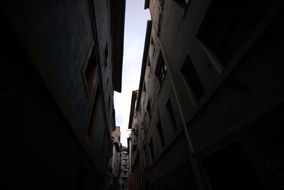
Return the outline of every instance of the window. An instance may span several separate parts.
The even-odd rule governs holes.
[[[181,72],[187,84],[192,92],[194,97],[198,100],[201,98],[205,91],[201,81],[194,66],[193,65],[191,60],[189,56],[187,56],[185,61],[181,69]]]
[[[104,59],[105,64],[104,62],[105,68],[108,64],[108,52],[109,54],[108,50],[109,52],[108,45],[109,44],[106,44],[104,52],[104,57],[105,61]]]
[[[91,91],[94,86],[94,84],[96,76],[96,68],[97,64],[95,48],[93,44],[91,48],[92,49],[89,58],[85,71],[85,75],[88,91],[91,92]]]
[[[170,99],[169,99],[166,104],[166,108],[169,115],[172,123],[174,127],[175,130],[177,130],[176,120],[174,114],[172,105]]]
[[[151,139],[149,144],[150,152],[152,160],[153,162],[154,160],[154,150],[153,143],[153,139]]]
[[[89,48],[88,53],[86,57],[85,62],[83,65],[81,72],[85,89],[87,93],[87,97],[89,98],[93,98],[93,93],[95,88],[98,81],[97,79],[98,77],[97,69],[98,63],[98,54],[97,47],[94,41],[92,41]]]
[[[143,91],[147,92],[146,91],[146,84],[144,80],[143,87]]]
[[[162,147],[166,146],[165,145],[165,141],[162,128],[161,121],[159,120],[157,124],[157,127],[159,135],[161,142]]]
[[[218,58],[225,67],[234,54],[240,50],[242,45],[246,42],[249,35],[253,30],[258,22],[270,3],[269,1],[259,0],[253,0],[249,1],[245,0],[234,0],[230,1],[224,0],[212,0],[204,19],[198,32],[197,36],[201,42],[213,52]]]
[[[160,2],[161,8],[163,11],[164,7],[165,0],[159,0]]]
[[[158,78],[158,79],[160,83],[161,85],[165,77],[167,71],[167,67],[166,67],[161,51],[158,58],[158,59],[156,68],[155,73]]]
[[[158,27],[157,36],[160,36],[161,27],[162,17],[162,13],[160,13],[159,16]]]
[[[189,0],[173,0],[176,2],[181,6],[184,8],[186,8],[189,3]]]
[[[147,111],[149,115],[149,119],[151,120],[151,109],[150,100],[148,100],[147,107]]]
[[[154,41],[152,36],[151,38],[151,42],[150,40],[151,45],[155,46],[154,45]]]
[[[110,95],[108,101],[109,109],[111,109],[111,99]]]

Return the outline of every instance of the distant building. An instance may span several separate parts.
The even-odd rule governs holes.
[[[118,188],[119,184],[120,170],[121,172],[120,163],[120,155],[122,146],[120,140],[120,135],[121,137],[120,131],[120,127],[117,126],[115,130],[115,131],[112,132],[112,154],[110,162],[110,177],[111,177],[110,181],[109,188],[112,189],[116,190]]]
[[[113,142],[120,142],[121,136],[120,126],[116,126],[115,130],[112,132],[112,136]]]
[[[117,188],[119,190],[127,190],[128,188],[128,152],[126,147],[122,146],[121,151],[119,154],[119,160],[120,172],[118,182],[119,180],[119,184]]]
[[[0,81],[1,89],[0,93],[1,121],[1,153],[6,156],[1,156],[1,182],[0,189],[19,187],[27,189],[104,189],[108,172],[108,165],[112,150],[112,132],[115,128],[115,113],[113,103],[113,96],[114,90],[121,92],[122,59],[123,55],[125,0],[69,1],[60,1],[54,0],[42,1],[3,0],[1,4],[1,20],[2,26],[0,38],[2,47],[1,58]]]
[[[284,92],[282,83],[284,83],[284,59],[282,55],[284,42],[282,22],[284,18],[283,1],[236,1],[214,0],[195,1],[161,0],[145,0],[145,7],[150,9],[152,20],[148,22],[146,34],[139,90],[133,91],[129,126],[132,130],[130,148],[131,165],[130,174],[131,189],[192,189],[205,190],[246,189],[283,189],[284,185],[284,142],[283,134]]]
[[[142,180],[143,176],[142,177],[141,173],[143,170],[142,165],[146,165],[146,159],[143,155],[145,154],[141,153],[141,149],[143,152],[143,146],[145,138],[145,133],[144,129],[141,124],[142,122],[140,112],[137,112],[136,109],[138,95],[138,91],[133,91],[132,93],[131,104],[129,122],[129,126],[128,128],[132,130],[128,139],[129,162],[129,190],[135,189],[139,190],[141,188],[142,184]]]

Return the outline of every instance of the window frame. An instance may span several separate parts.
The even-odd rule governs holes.
[[[163,128],[160,118],[157,123],[157,128],[161,143],[162,147],[163,148],[164,148],[166,143],[165,140],[164,133],[163,132]]]
[[[164,57],[163,58],[162,52],[160,52],[157,62],[155,72],[156,77],[157,77],[160,84],[161,87],[162,85],[164,80],[165,80],[168,68],[167,68]]]
[[[170,119],[173,125],[174,130],[177,131],[178,128],[176,118],[175,116],[173,107],[171,99],[169,98],[166,104],[166,108],[168,113],[170,117]]]
[[[194,101],[198,101],[197,102],[203,97],[205,93],[205,89],[200,77],[189,55],[187,55],[181,67],[180,71],[185,82],[190,92],[193,96]]]
[[[84,87],[86,91],[88,99],[89,98],[91,98],[97,85],[99,77],[98,74],[99,61],[98,54],[97,45],[96,47],[95,43],[93,39],[90,44],[86,58],[81,70],[81,75],[83,79]]]

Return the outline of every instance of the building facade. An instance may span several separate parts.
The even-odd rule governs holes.
[[[139,89],[132,102],[129,126],[132,130],[131,138],[132,142],[131,153],[131,173],[133,184],[132,189],[196,189],[200,190],[243,189],[283,189],[284,180],[283,165],[284,161],[283,142],[283,110],[284,90],[281,84],[284,82],[283,56],[281,56],[283,47],[283,30],[280,26],[283,21],[283,2],[277,0],[269,1],[232,1],[228,2],[224,0],[145,0],[145,8],[150,10],[151,18],[147,26]]]
[[[94,1],[90,0],[76,1],[36,1],[6,0],[1,2],[1,21],[3,28],[1,35],[2,48],[1,57],[1,62],[6,63],[1,66],[1,135],[1,148],[3,153],[1,171],[3,182],[0,186],[13,188],[20,184],[29,189],[103,189],[105,185],[108,171],[108,164],[112,150],[111,141],[111,135],[115,127],[115,113],[113,103],[113,90],[121,92],[122,59],[123,51],[125,0]]]
[[[142,188],[143,175],[140,174],[143,170],[142,166],[144,165],[145,167],[146,162],[145,153],[146,149],[143,149],[143,144],[145,144],[145,128],[141,125],[143,121],[141,115],[142,117],[141,112],[137,111],[136,112],[136,108],[139,90],[132,92],[131,104],[130,111],[129,124],[128,128],[131,129],[131,132],[128,139],[129,164],[129,190],[136,189],[138,190]]]
[[[113,189],[116,190],[119,185],[119,178],[121,169],[120,168],[120,154],[122,146],[120,140],[121,135],[120,128],[119,126],[116,126],[116,129],[112,133],[112,154],[110,162],[110,170],[111,178],[109,186],[109,189]]]
[[[121,190],[127,190],[128,188],[128,175],[129,177],[128,170],[128,151],[127,147],[122,146],[121,151],[119,154],[118,161],[120,170],[119,173],[119,177],[118,179],[119,183],[116,189]]]
[[[113,133],[112,138],[113,136],[113,151],[112,160],[113,176],[116,178],[120,177],[119,176],[120,167],[119,166],[119,154],[121,151],[122,146],[120,140],[120,127],[116,127],[116,129]]]

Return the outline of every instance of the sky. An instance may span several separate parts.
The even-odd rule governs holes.
[[[130,130],[128,130],[128,126],[130,107],[132,91],[139,89],[139,84],[143,52],[144,48],[144,44],[146,29],[147,20],[150,20],[150,16],[149,11],[144,9],[144,0],[126,0],[125,24],[124,43],[123,67],[122,80],[122,92],[120,93],[114,92],[114,102],[116,118],[116,126],[120,126],[121,136],[121,142],[123,146],[127,146],[127,137],[129,136]]]

